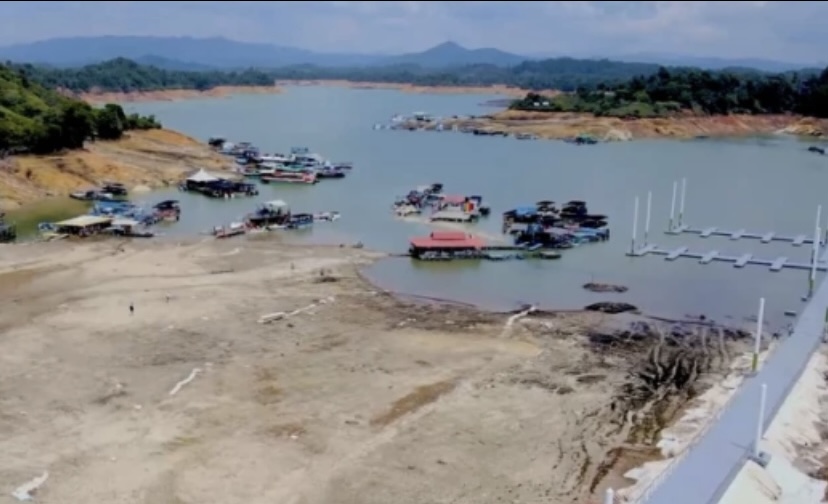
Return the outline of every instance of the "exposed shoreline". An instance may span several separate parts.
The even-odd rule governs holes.
[[[51,155],[31,155],[11,156],[0,161],[0,210],[12,210],[54,196],[65,196],[74,191],[96,186],[105,181],[125,183],[130,189],[143,190],[174,185],[189,172],[202,168],[217,172],[226,171],[229,166],[227,158],[216,153],[205,144],[191,137],[172,130],[134,130],[126,132],[123,138],[113,141],[86,142],[85,148]]]
[[[655,332],[631,339],[622,332],[636,317],[583,312],[508,316],[438,303],[403,303],[359,279],[358,268],[380,256],[364,249],[284,244],[275,236],[239,241],[224,240],[67,242],[0,245],[0,326],[4,328],[2,382],[18,393],[0,396],[0,406],[12,416],[0,426],[2,450],[23,454],[0,463],[0,485],[14,489],[47,469],[54,475],[38,492],[38,498],[89,501],[100,493],[87,483],[115,471],[135,477],[113,479],[105,491],[129,504],[138,503],[136,487],[163,501],[172,487],[180,502],[197,502],[203,494],[229,488],[261,486],[269,497],[320,504],[335,493],[344,504],[381,504],[385,494],[365,501],[379,474],[401,504],[448,496],[454,500],[472,495],[499,500],[582,502],[600,496],[607,484],[620,489],[627,467],[660,456],[651,450],[652,437],[689,406],[695,388],[702,391],[730,372],[729,354],[740,355],[750,349],[749,334],[724,339],[728,352],[704,355],[704,344],[678,351]],[[665,367],[705,363],[706,372],[690,376],[693,387],[677,386],[652,363],[653,351]],[[267,471],[237,470],[239,461],[257,459]],[[62,430],[64,412],[69,410],[74,431]],[[104,428],[108,435],[91,442],[86,434]],[[421,483],[424,473],[434,483],[424,497]],[[220,495],[227,504],[244,502],[227,491]],[[655,383],[645,386],[638,378],[653,375]],[[51,450],[19,450],[48,443]]]
[[[124,103],[158,101],[176,101],[189,99],[226,98],[235,94],[281,94],[284,90],[276,85],[271,86],[219,86],[203,91],[191,89],[177,89],[129,92],[121,92],[93,91],[81,93],[68,93],[91,104],[114,103]]]
[[[367,82],[360,82],[344,80],[277,80],[276,86],[328,86],[355,89],[381,89],[396,90],[407,93],[418,94],[486,94],[501,95],[513,97],[524,97],[529,90],[503,85],[481,86],[428,86],[399,83]],[[542,93],[551,96],[561,93],[556,90],[543,90]]]
[[[717,137],[745,136],[780,133],[803,136],[820,137],[828,134],[828,120],[789,115],[760,115],[698,116],[685,115],[663,118],[624,119],[611,117],[597,117],[591,114],[578,113],[530,112],[506,110],[489,115],[469,118],[446,119],[440,123],[447,129],[454,127],[465,130],[477,130],[492,134],[523,134],[545,139],[564,139],[584,135],[603,141],[618,141],[635,139]],[[436,121],[423,127],[432,130],[438,126]]]

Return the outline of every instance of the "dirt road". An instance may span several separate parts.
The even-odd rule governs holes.
[[[267,239],[230,242],[168,243],[48,243],[0,247],[0,490],[5,494],[47,471],[49,477],[36,492],[40,503],[207,504],[336,504],[541,502],[559,504],[592,502],[609,482],[618,487],[626,470],[650,456],[655,435],[748,344],[735,332],[711,337],[682,336],[631,316],[588,313],[513,316],[481,313],[459,308],[404,304],[362,282],[355,270],[377,256],[360,249],[290,247]],[[286,315],[269,323],[259,323],[262,316],[277,311]]]

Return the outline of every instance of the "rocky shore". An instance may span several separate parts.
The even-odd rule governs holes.
[[[10,156],[0,160],[0,210],[11,210],[50,196],[62,196],[83,188],[97,185],[105,181],[121,182],[132,188],[143,186],[150,188],[161,187],[176,183],[188,172],[200,168],[218,172],[227,169],[229,164],[226,158],[216,153],[205,144],[186,135],[170,130],[128,131],[121,140],[87,142],[85,148],[53,155],[37,156],[32,155]]]
[[[822,137],[828,134],[828,121],[789,115],[750,115],[704,116],[682,115],[666,118],[625,119],[610,117],[597,117],[591,114],[572,113],[529,112],[505,110],[489,115],[464,118],[450,118],[426,121],[410,121],[396,125],[397,129],[462,131],[485,135],[497,135],[547,139],[567,139],[587,137],[602,141],[620,141],[650,138],[687,138],[741,136],[780,133],[816,137]]]

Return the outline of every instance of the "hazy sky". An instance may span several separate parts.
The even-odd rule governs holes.
[[[644,52],[727,57],[754,57],[795,62],[823,61],[828,47],[828,2],[772,2],[750,1],[609,2],[565,1],[560,2],[476,1],[449,2],[381,1],[300,1],[294,2],[240,1],[206,2],[190,1],[80,2],[66,1],[0,2],[0,46],[55,37],[87,35],[161,35],[220,36],[240,40],[288,45],[321,51],[354,52],[397,52],[418,51],[450,39],[468,47],[495,47],[524,54],[545,53],[606,56]]]

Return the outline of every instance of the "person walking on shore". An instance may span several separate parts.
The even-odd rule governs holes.
[[[129,306],[130,315],[133,315],[134,313],[134,304],[131,302]]]

